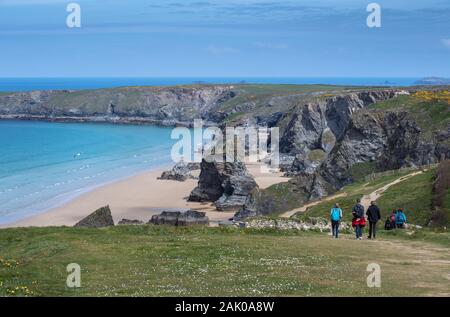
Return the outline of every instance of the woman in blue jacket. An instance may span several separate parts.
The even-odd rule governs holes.
[[[396,214],[395,219],[396,228],[405,228],[406,218],[406,216],[402,208],[399,208],[399,209]]]
[[[338,239],[339,232],[339,228],[340,222],[342,218],[343,214],[341,209],[338,203],[337,202],[333,208],[332,208],[330,212],[330,216],[332,228],[332,237]]]

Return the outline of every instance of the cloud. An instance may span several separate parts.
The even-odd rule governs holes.
[[[442,39],[441,41],[443,45],[447,47],[448,48],[450,48],[450,39]]]
[[[206,48],[207,53],[208,52],[214,55],[218,55],[233,54],[238,52],[239,51],[235,48],[228,46],[219,46],[211,45]]]

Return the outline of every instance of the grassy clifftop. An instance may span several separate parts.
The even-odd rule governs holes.
[[[450,90],[443,90],[441,91],[421,91],[408,95],[401,96],[385,101],[377,103],[369,107],[370,109],[375,110],[406,111],[418,124],[422,131],[421,135],[425,141],[430,140],[433,136],[433,132],[442,129],[446,130],[450,123]]]
[[[450,260],[449,234],[424,233],[411,236],[407,236],[400,232],[393,235],[383,235],[379,241],[355,241],[352,236],[343,235],[341,240],[333,240],[325,233],[259,231],[213,228],[175,228],[145,225],[141,226],[122,226],[103,229],[51,228],[5,229],[0,231],[0,296],[213,296],[397,296],[448,295],[448,264]],[[69,263],[78,263],[81,267],[81,289],[66,288],[66,268]],[[382,268],[382,288],[367,288],[367,264],[377,262]],[[414,266],[415,279],[411,279],[410,270]]]

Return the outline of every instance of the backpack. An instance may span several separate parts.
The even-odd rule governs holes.
[[[406,222],[406,218],[404,213],[403,212],[399,212],[398,215],[397,223],[398,223],[402,224]]]
[[[341,210],[338,208],[332,208],[331,213],[331,220],[334,221],[340,221],[341,218],[340,213],[341,215]]]

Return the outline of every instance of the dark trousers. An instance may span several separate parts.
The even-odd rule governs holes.
[[[369,238],[375,238],[376,236],[376,228],[377,222],[370,222],[369,220]]]
[[[339,226],[340,222],[338,221],[333,221],[331,222],[332,226],[332,236],[336,238],[338,238],[339,234]]]
[[[363,229],[362,226],[358,225],[356,225],[355,230],[356,238],[362,238],[363,233]]]

